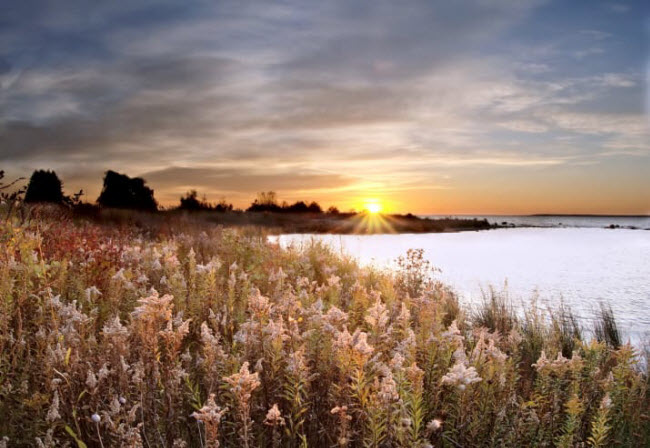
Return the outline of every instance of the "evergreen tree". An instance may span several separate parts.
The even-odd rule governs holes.
[[[28,185],[24,201],[27,203],[32,203],[45,202],[61,204],[64,201],[64,197],[62,189],[62,183],[54,171],[38,170],[33,172]]]

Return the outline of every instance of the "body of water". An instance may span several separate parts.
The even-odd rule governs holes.
[[[650,229],[650,216],[593,216],[571,215],[523,215],[519,216],[513,215],[452,215],[451,217],[458,218],[466,218],[487,219],[491,224],[508,225],[513,225],[517,227],[576,227],[599,228],[613,227],[643,229]],[[425,217],[434,219],[448,217],[450,215],[423,215],[420,217]]]
[[[650,331],[650,232],[645,230],[607,229],[592,225],[588,227],[513,228],[471,232],[424,234],[336,235],[283,235],[273,238],[283,246],[301,246],[317,239],[355,257],[362,263],[389,267],[410,248],[421,248],[433,265],[441,269],[438,278],[455,289],[460,295],[463,302],[470,305],[480,302],[483,291],[491,286],[502,290],[507,281],[507,290],[515,303],[528,302],[538,294],[538,303],[555,307],[562,299],[580,319],[585,328],[591,328],[591,320],[601,301],[609,303],[624,334],[637,341]]]

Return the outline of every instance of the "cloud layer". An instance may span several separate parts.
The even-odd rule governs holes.
[[[358,206],[364,197],[382,197],[394,210],[443,213],[560,212],[644,213],[649,211],[650,134],[647,113],[647,9],[642,2],[546,2],[539,0],[466,0],[451,2],[334,1],[330,2],[156,2],[140,0],[124,5],[91,6],[85,1],[36,1],[12,5],[0,21],[0,163],[7,171],[23,175],[36,168],[55,168],[70,189],[84,187],[94,199],[104,170],[113,169],[146,177],[161,202],[170,204],[191,187],[213,199],[224,196],[243,206],[260,190],[273,189],[289,200],[313,198],[345,207]]]

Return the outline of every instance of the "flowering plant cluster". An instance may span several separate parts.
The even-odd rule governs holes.
[[[454,293],[436,281],[417,251],[410,251],[397,272],[358,267],[354,262],[316,243],[300,251],[271,245],[260,232],[219,228],[199,230],[188,224],[158,232],[42,217],[19,223],[8,220],[0,230],[0,446],[207,447],[299,446],[380,447],[481,446],[649,446],[648,377],[641,365],[644,357],[630,345],[616,346],[571,332],[533,308],[523,317],[495,316],[494,297],[482,312],[472,312],[460,306]]]

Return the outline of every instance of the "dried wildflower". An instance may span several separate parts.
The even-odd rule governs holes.
[[[162,266],[159,260],[160,259],[155,259],[153,263],[152,264],[152,268],[154,271],[158,271],[162,270]]]
[[[376,300],[373,306],[368,309],[365,317],[365,321],[373,328],[379,330],[383,329],[386,325],[388,321],[388,312],[386,307],[381,301],[379,294],[376,294]]]
[[[309,370],[305,356],[305,350],[304,346],[299,349],[293,352],[289,353],[289,360],[287,364],[287,371],[291,374],[299,378],[305,378],[308,376]]]
[[[400,341],[395,350],[408,357],[414,354],[416,346],[416,338],[415,334],[411,328],[407,328],[405,334],[404,338]],[[386,334],[390,334],[391,328],[390,326],[386,331]]]
[[[519,331],[515,328],[513,328],[510,332],[508,336],[508,343],[512,346],[514,347],[519,345],[523,339],[523,338]]]
[[[59,411],[60,402],[59,395],[57,390],[55,390],[51,404],[46,417],[46,422],[53,422],[61,418]]]
[[[348,406],[336,406],[331,409],[330,413],[338,417],[338,421],[339,427],[338,434],[337,443],[339,447],[343,447],[347,446],[348,442],[348,431],[349,421],[353,418],[347,414]]]
[[[120,268],[117,273],[112,276],[112,280],[124,282],[128,282],[124,274],[125,270],[124,268]]]
[[[249,308],[253,314],[259,317],[268,315],[272,307],[269,298],[264,296],[260,293],[259,289],[254,289],[252,294],[249,296],[248,303]]]
[[[499,349],[496,345],[494,340],[489,340],[488,346],[485,350],[486,355],[497,362],[504,362],[507,360],[508,356]]]
[[[540,357],[536,363],[532,364],[532,367],[536,368],[539,371],[545,368],[548,368],[552,370],[562,369],[570,365],[570,360],[564,357],[561,352],[558,352],[556,359],[552,361],[549,361],[544,351],[542,351]],[[576,363],[581,363],[581,360],[576,360]]]
[[[136,283],[141,284],[146,284],[149,280],[149,278],[144,274],[140,274],[135,281]]]
[[[442,421],[438,419],[433,419],[427,423],[426,428],[428,433],[430,434],[435,432],[439,430],[442,426]]]
[[[464,363],[458,361],[449,371],[448,373],[443,376],[441,382],[444,384],[456,386],[463,390],[464,390],[467,385],[482,381],[474,367],[466,367]]]
[[[231,388],[236,395],[242,397],[245,401],[249,400],[252,393],[256,388],[260,386],[259,375],[258,373],[251,374],[249,370],[249,362],[244,362],[238,373],[223,378],[231,387]]]
[[[543,349],[539,358],[536,363],[532,364],[532,368],[533,367],[539,371],[545,367],[550,364],[550,363],[547,358],[544,350]]]
[[[119,413],[122,405],[117,397],[113,397],[110,403],[109,404],[110,413],[111,415],[115,415]]]
[[[328,286],[331,288],[336,288],[336,289],[340,288],[341,284],[340,282],[341,278],[335,275],[331,275],[327,280]]]
[[[107,363],[104,363],[100,369],[98,373],[98,381],[102,381],[109,377],[109,373],[110,375],[110,370]]]
[[[479,338],[472,352],[471,357],[474,362],[480,359],[484,356],[486,356],[490,359],[494,360],[498,362],[503,362],[507,359],[507,355],[500,350],[496,344],[499,339],[498,333],[490,334],[484,327],[476,331]]]
[[[277,340],[280,342],[287,340],[290,337],[286,334],[286,330],[282,316],[281,316],[276,320],[270,319],[267,325],[262,330],[264,334],[268,336],[268,339],[273,341]]]
[[[334,415],[342,415],[347,413],[348,406],[336,406],[330,410],[330,413]],[[350,416],[349,416],[345,416],[349,419],[353,418]]]
[[[277,271],[273,272],[273,270],[269,276],[269,281],[272,282],[282,282],[284,279],[288,277],[288,273],[287,275],[283,270],[280,266]]]
[[[210,262],[204,265],[202,264],[197,264],[196,269],[198,274],[209,274],[215,271],[220,268],[220,263],[216,260],[211,260]]]
[[[95,298],[102,295],[101,291],[95,286],[93,285],[85,290],[85,295],[87,300],[89,301],[93,298]]]
[[[149,297],[139,299],[140,306],[136,307],[132,314],[133,317],[144,322],[168,321],[172,318],[173,296],[167,295],[160,297],[157,292],[157,291],[153,290]]]
[[[571,361],[562,355],[561,351],[558,351],[557,357],[556,358],[552,363],[554,367],[561,367],[569,363]]]
[[[165,343],[169,352],[168,355],[173,361],[180,351],[181,345],[184,338],[189,332],[189,326],[191,319],[183,320],[180,314],[173,320],[168,320],[165,329],[159,332],[160,336]]]
[[[223,415],[227,412],[227,408],[223,409],[216,404],[215,399],[215,394],[210,394],[206,404],[199,410],[191,414],[192,417],[204,424],[206,433],[206,439],[207,447],[212,448],[219,448],[219,425]]]
[[[395,382],[391,371],[389,369],[387,373],[382,379],[380,383],[380,387],[377,395],[382,402],[389,403],[395,401],[399,399],[399,394],[397,390],[397,386]]]
[[[397,319],[403,326],[407,327],[409,324],[411,313],[406,303],[402,302],[401,305],[400,314],[399,314]]]
[[[414,361],[409,367],[405,369],[405,373],[407,378],[413,389],[416,393],[421,393],[423,386],[424,374],[423,370],[419,368]]]
[[[242,344],[248,346],[255,346],[259,344],[259,333],[260,323],[256,321],[248,320],[241,325],[239,330],[234,337],[234,341]]]
[[[608,409],[611,407],[612,403],[609,393],[606,393],[602,400],[601,401],[600,407],[603,409]]]
[[[330,325],[335,328],[345,324],[348,320],[348,314],[344,312],[337,307],[333,305],[327,312],[324,317],[326,321]]]
[[[354,334],[351,342],[353,350],[357,353],[363,357],[368,357],[374,352],[374,348],[368,344],[367,339],[368,336],[367,333],[357,330]]]
[[[259,380],[259,373],[256,372],[251,374],[249,370],[249,362],[244,362],[239,372],[227,377],[222,378],[231,386],[231,390],[238,404],[238,416],[242,425],[240,433],[242,441],[245,447],[248,447],[250,442],[250,433],[252,422],[250,418],[250,409],[252,393],[261,384]]]
[[[264,420],[264,424],[270,426],[285,426],[285,420],[282,416],[277,404],[274,404],[268,411]]]
[[[259,358],[255,364],[254,370],[259,373],[261,373],[264,371],[263,364],[264,358]]]
[[[212,331],[206,322],[202,322],[200,327],[201,331],[201,339],[203,346],[203,353],[206,358],[206,362],[210,365],[212,365],[218,360],[223,359],[225,355],[220,342],[220,337],[218,333]]]
[[[453,343],[462,345],[465,338],[462,335],[457,325],[457,321],[455,319],[450,325],[447,330],[440,335],[445,339]]]
[[[352,341],[352,335],[348,331],[345,325],[343,330],[336,333],[336,337],[333,343],[334,347],[340,350],[347,349],[351,347]]]
[[[390,362],[390,366],[395,369],[397,369],[401,368],[405,360],[405,359],[400,352],[396,352],[391,361]]]
[[[86,385],[91,389],[95,389],[97,386],[98,382],[96,377],[94,373],[90,368],[87,373]]]

